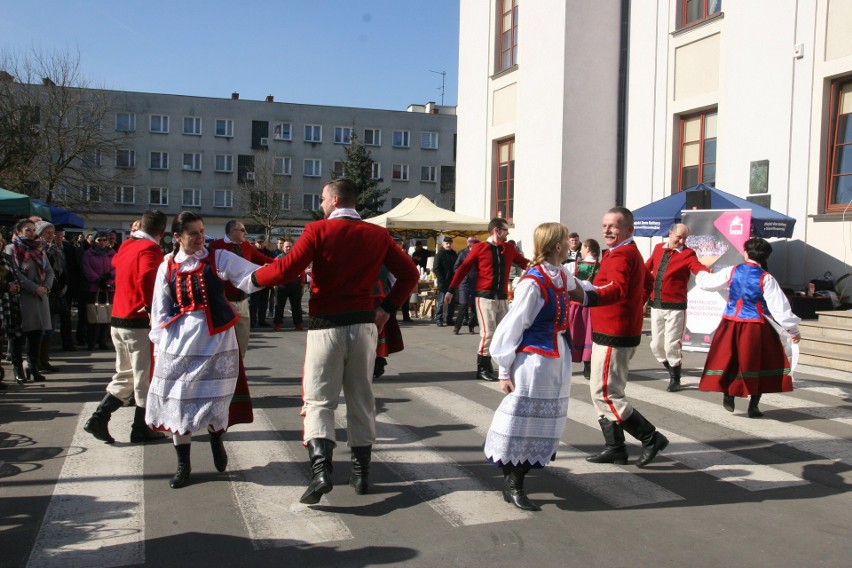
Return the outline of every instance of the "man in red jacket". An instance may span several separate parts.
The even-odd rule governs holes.
[[[599,421],[606,443],[606,449],[599,454],[587,458],[589,462],[627,464],[627,452],[624,439],[624,430],[642,442],[643,451],[637,462],[637,467],[643,467],[668,445],[668,439],[640,414],[625,397],[624,391],[628,378],[629,364],[641,339],[644,305],[650,294],[652,279],[633,240],[633,213],[624,207],[611,208],[603,217],[602,224],[604,240],[609,249],[603,253],[600,267],[592,282],[581,283],[587,294],[586,302],[591,308],[592,335],[593,345],[592,350],[590,388],[593,402],[599,416]]]
[[[167,218],[165,214],[157,210],[150,210],[143,213],[140,230],[134,231],[112,259],[112,265],[115,270],[115,290],[110,324],[112,340],[116,351],[116,372],[106,389],[107,394],[91,417],[84,425],[84,430],[92,434],[96,439],[109,443],[115,442],[108,430],[108,423],[113,412],[128,403],[132,395],[136,405],[130,439],[134,444],[164,437],[162,433],[150,431],[145,422],[145,407],[151,376],[152,345],[149,338],[150,322],[149,315],[157,271],[164,258],[159,243],[166,229]]]
[[[653,288],[650,297],[652,337],[650,347],[654,356],[669,372],[670,380],[667,390],[671,392],[681,391],[682,342],[686,324],[687,289],[690,275],[710,271],[698,259],[694,251],[684,246],[690,230],[683,224],[674,224],[670,230],[668,242],[657,244],[645,265],[654,278]]]
[[[355,208],[357,188],[349,179],[337,179],[323,187],[321,205],[327,219],[309,223],[290,253],[257,270],[252,277],[256,285],[268,287],[292,281],[313,261],[309,312],[310,318],[303,375],[303,439],[311,459],[312,479],[300,502],[307,504],[316,504],[322,495],[332,490],[332,455],[335,444],[335,424],[334,415],[342,388],[345,396],[347,408],[348,442],[352,452],[352,473],[349,483],[359,495],[367,492],[371,447],[375,440],[375,403],[371,381],[373,376],[378,333],[419,281],[419,273],[413,262],[394,242],[387,230],[362,221]],[[382,264],[398,279],[380,305],[376,307],[373,291]]]
[[[246,229],[243,223],[237,220],[231,220],[226,223],[225,229],[226,235],[223,239],[218,239],[209,244],[210,252],[220,249],[227,250],[261,266],[269,263],[272,260],[247,241]],[[224,282],[226,297],[239,318],[237,323],[234,327],[240,351],[240,359],[244,358],[248,345],[250,333],[250,314],[248,298],[248,294],[236,288],[229,282]]]
[[[491,235],[487,240],[473,246],[464,261],[457,269],[443,298],[445,306],[449,305],[462,281],[472,269],[476,268],[478,272],[475,288],[476,312],[479,319],[481,340],[478,348],[476,377],[489,381],[498,381],[494,372],[490,354],[490,345],[495,329],[508,311],[508,292],[509,274],[513,264],[523,269],[527,268],[529,262],[507,238],[509,230],[507,220],[496,216],[489,223],[488,230]]]

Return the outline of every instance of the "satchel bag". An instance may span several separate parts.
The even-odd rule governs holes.
[[[96,297],[95,303],[86,305],[87,317],[88,323],[106,324],[110,324],[112,306],[109,302],[108,294],[104,294],[103,301],[100,292]]]

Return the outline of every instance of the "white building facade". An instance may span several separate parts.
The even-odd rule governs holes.
[[[757,202],[798,219],[792,239],[777,242],[770,267],[783,283],[797,287],[829,270],[836,278],[849,272],[852,249],[852,54],[852,2],[845,0],[782,1],[762,0],[658,0],[632,3],[615,0],[593,3],[552,0],[493,0],[488,3],[462,0],[461,14],[464,33],[460,46],[458,211],[488,215],[497,211],[489,199],[498,184],[490,157],[501,136],[515,136],[517,161],[514,201],[519,204],[513,218],[518,239],[530,239],[532,226],[558,218],[585,237],[600,238],[599,219],[607,208],[619,204],[635,209],[700,182]],[[486,75],[482,70],[487,60],[496,65],[505,25],[498,13],[513,3],[519,28],[515,68],[506,75]],[[516,75],[515,123],[501,133],[482,109],[470,110],[475,101],[490,108],[507,75]],[[470,41],[464,21],[484,28]],[[573,120],[568,109],[577,98],[582,101]],[[649,253],[652,240],[639,238],[640,246]],[[467,194],[472,181],[478,179],[477,195]]]

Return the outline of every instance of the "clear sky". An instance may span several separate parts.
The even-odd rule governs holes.
[[[20,54],[34,49],[79,53],[82,71],[91,86],[109,89],[229,98],[234,90],[244,99],[260,100],[271,94],[280,102],[404,110],[411,103],[441,102],[442,75],[430,71],[446,71],[444,105],[456,105],[457,89],[459,0],[277,0],[0,0],[0,49]]]

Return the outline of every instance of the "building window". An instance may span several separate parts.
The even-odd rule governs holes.
[[[233,137],[233,119],[216,119],[215,124],[215,137]],[[200,123],[199,125],[199,135],[200,133]]]
[[[396,197],[392,197],[391,200],[391,208],[395,208],[397,206],[402,202],[402,198]]]
[[[517,64],[518,34],[518,0],[500,0],[499,49],[498,72],[508,69]]]
[[[202,157],[201,153],[183,153],[183,170],[194,171],[201,171]]]
[[[496,189],[495,210],[496,216],[505,218],[508,222],[512,222],[513,212],[514,186],[514,150],[515,142],[514,137],[497,143],[497,169],[495,178],[496,182]]]
[[[192,135],[201,135],[202,131],[202,119],[199,117],[184,117],[183,122],[183,134]]]
[[[334,142],[336,144],[351,144],[351,138],[352,128],[348,127],[335,127]]]
[[[701,183],[715,187],[716,165],[717,131],[717,110],[712,110],[707,112],[680,118],[680,166],[678,192]]]
[[[429,149],[438,150],[438,132],[421,132],[421,149]]]
[[[703,20],[721,11],[721,0],[682,0],[682,26],[684,27],[696,22]]]
[[[128,149],[118,149],[116,153],[116,168],[135,168],[135,151]]]
[[[150,169],[161,170],[167,170],[169,167],[169,154],[166,152],[150,152]]]
[[[410,132],[406,131],[394,130],[393,133],[393,138],[392,143],[393,147],[401,147],[408,148],[410,145]]]
[[[317,159],[305,159],[303,163],[303,175],[307,177],[320,177],[322,169],[321,166],[321,160]]]
[[[291,175],[291,157],[275,157],[273,161],[273,174],[278,175]]]
[[[87,185],[84,192],[84,201],[96,203],[101,201],[101,191],[99,186],[95,185]]]
[[[83,153],[81,157],[82,166],[87,167],[100,167],[102,163],[101,158],[101,149],[96,149]]]
[[[319,209],[321,201],[321,196],[317,194],[303,194],[303,211],[315,211]]]
[[[322,142],[322,125],[317,125],[307,124],[304,128],[304,137],[306,142],[318,143]]]
[[[291,193],[281,193],[281,210],[289,211],[291,207]]]
[[[334,179],[340,178],[344,176],[344,165],[343,161],[339,160],[333,160],[332,175]]]
[[[381,146],[381,129],[374,128],[372,129],[365,129],[364,132],[363,143],[367,146]]]
[[[149,131],[153,133],[169,133],[169,115],[150,115]]]
[[[116,131],[128,132],[132,132],[136,130],[136,113],[116,113]]]
[[[151,187],[149,190],[149,204],[154,205],[159,205],[163,206],[168,205],[168,196],[169,192],[167,187]]]
[[[409,181],[409,164],[393,164],[392,175],[392,180],[403,181]]]
[[[433,183],[437,182],[437,166],[421,166],[421,175],[420,180],[423,182],[429,182]]]
[[[115,202],[121,204],[135,204],[135,190],[134,186],[120,186],[116,188],[116,193]]]
[[[233,205],[233,190],[215,190],[214,195],[214,208],[231,208]]]
[[[273,127],[273,139],[276,140],[288,141],[292,139],[292,130],[291,123],[287,122],[283,122],[279,123],[275,123]]]
[[[229,173],[233,171],[233,156],[225,154],[219,154],[215,155],[214,164],[214,170],[217,172],[222,172]]]
[[[381,162],[372,162],[371,167],[371,179],[376,180],[381,179]]]
[[[845,211],[852,202],[852,78],[847,77],[832,84],[832,94],[828,162],[828,178],[826,196],[826,211]]]
[[[182,192],[183,199],[182,200],[182,205],[190,207],[201,207],[201,189],[193,189],[185,188]]]

